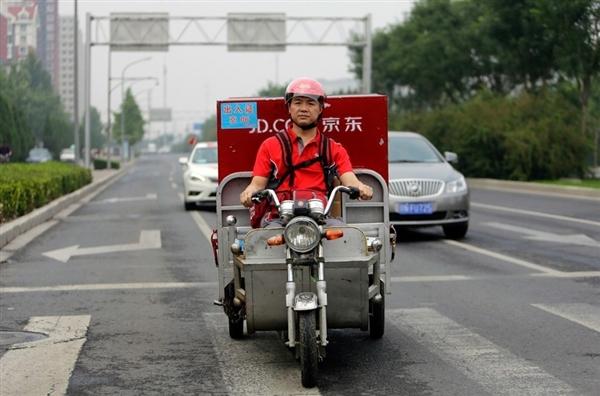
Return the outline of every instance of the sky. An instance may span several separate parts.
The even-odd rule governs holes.
[[[166,131],[183,134],[189,131],[193,123],[202,121],[215,112],[217,100],[230,97],[253,96],[270,82],[284,84],[299,76],[307,76],[324,80],[348,79],[353,77],[349,70],[350,63],[348,48],[341,46],[289,46],[285,52],[228,52],[226,46],[186,46],[172,46],[168,52],[112,52],[111,59],[112,77],[120,77],[123,67],[140,59],[152,57],[127,68],[126,77],[153,77],[158,79],[158,86],[154,80],[133,83],[131,88],[141,108],[156,107],[171,107],[174,120],[171,124],[153,123],[151,130],[156,134]],[[167,12],[172,17],[225,17],[229,13],[283,13],[288,17],[329,17],[362,18],[370,13],[373,32],[404,20],[412,7],[415,0],[385,0],[363,1],[339,0],[317,1],[308,0],[290,1],[264,1],[142,0],[78,0],[79,25],[85,35],[86,13],[99,17],[106,17],[115,12]],[[108,46],[93,46],[92,51],[92,75],[91,104],[100,111],[105,122],[108,105]],[[314,37],[323,37],[328,41],[340,41],[348,37],[349,30],[362,28],[362,24],[355,22],[344,22],[333,25],[331,30],[326,31],[330,23],[313,21],[297,25],[290,38],[307,41]],[[214,20],[201,20],[198,24],[208,36],[226,39],[227,35],[218,33],[225,23]],[[59,0],[60,15],[74,15],[74,0]],[[97,32],[96,39],[107,37],[108,24],[92,24],[92,30]],[[111,96],[111,107],[114,112],[121,102],[120,88],[115,88]],[[186,41],[196,36],[201,41],[201,31],[192,25],[185,33]],[[172,23],[170,35],[180,34],[184,26],[182,21]],[[292,25],[288,20],[288,32]],[[166,68],[166,84],[163,75]]]

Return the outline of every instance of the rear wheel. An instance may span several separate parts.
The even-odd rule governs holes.
[[[382,298],[380,302],[376,302],[370,301],[369,304],[370,311],[369,320],[369,329],[370,337],[377,339],[382,337],[384,333],[385,323],[385,296],[384,283],[380,280],[380,293]]]
[[[464,238],[468,230],[468,222],[461,223],[442,225],[445,236],[450,239],[460,239]]]
[[[315,387],[316,383],[318,366],[318,349],[316,333],[316,322],[315,311],[303,311],[298,312],[299,332],[299,340],[301,371],[302,385],[307,388]]]
[[[233,318],[229,317],[228,319],[229,325],[229,334],[232,339],[239,339],[243,338],[243,325],[244,321],[242,317],[237,318]]]

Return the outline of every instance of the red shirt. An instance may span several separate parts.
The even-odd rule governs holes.
[[[269,178],[274,164],[274,178],[280,178],[287,170],[284,161],[284,152],[276,136],[271,136],[262,142],[257,153],[252,175]],[[322,167],[319,160],[306,167],[295,170],[295,177],[293,190],[289,184],[290,179],[289,175],[277,189],[277,191],[285,191],[305,189],[316,190],[326,193],[327,188]],[[316,136],[301,149],[302,141],[293,131],[290,126],[287,131],[292,143],[292,164],[297,164],[303,161],[319,156],[319,150],[322,134],[318,129]],[[338,175],[342,175],[347,172],[352,171],[351,161],[345,147],[331,139],[329,146],[331,159],[337,166]]]

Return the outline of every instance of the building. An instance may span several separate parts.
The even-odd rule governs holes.
[[[37,32],[37,41],[36,54],[41,61],[45,69],[50,75],[54,87],[58,91],[59,77],[59,23],[58,0],[32,0],[30,1],[21,1],[24,3],[32,3],[37,5],[39,20]]]
[[[74,93],[75,88],[74,75],[74,62],[75,58],[74,41],[74,16],[60,16],[60,32],[59,41],[60,45],[59,58],[59,80],[58,89],[64,108],[70,114],[72,122],[74,119]],[[82,32],[78,28],[78,93],[78,111],[80,118],[83,113],[84,98],[83,94],[84,82],[84,50],[82,40]]]
[[[0,64],[17,62],[27,56],[29,52],[33,51],[41,62],[44,68],[50,75],[54,87],[58,89],[59,75],[59,29],[58,0],[0,0]]]
[[[18,61],[27,57],[29,51],[35,51],[37,47],[37,37],[38,15],[36,3],[31,2],[9,2],[3,6],[6,10],[3,16],[6,18],[6,58],[3,63],[10,63]],[[1,35],[0,39],[5,37]],[[4,46],[3,42],[0,47]]]

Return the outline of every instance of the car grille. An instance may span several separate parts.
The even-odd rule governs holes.
[[[389,181],[389,191],[391,195],[403,197],[423,197],[436,195],[441,193],[444,186],[444,182],[440,180],[426,179],[401,179]]]

